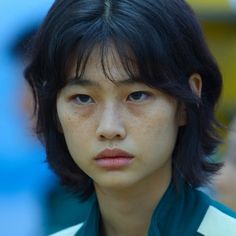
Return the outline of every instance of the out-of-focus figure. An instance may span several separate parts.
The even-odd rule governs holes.
[[[47,0],[35,1],[27,0],[21,1],[11,0],[9,1],[0,1],[0,13],[1,17],[0,32],[0,71],[0,153],[0,235],[9,236],[41,236],[46,235],[47,217],[47,198],[52,186],[55,184],[55,179],[45,162],[45,154],[41,146],[38,141],[32,137],[28,123],[28,118],[25,111],[22,106],[23,88],[23,72],[26,60],[25,53],[27,40],[32,34],[31,29],[41,21],[41,17],[45,15],[48,8],[53,0]],[[26,100],[30,103],[30,98]]]
[[[5,78],[12,80],[12,84],[16,80],[17,85],[14,89],[13,86],[3,86],[6,92],[12,89],[11,100],[5,99],[1,101],[5,103],[8,110],[3,110],[3,114],[6,130],[12,135],[11,144],[11,148],[5,151],[4,146],[8,138],[0,140],[1,147],[0,172],[1,181],[0,188],[0,235],[15,236],[41,236],[45,235],[47,222],[47,200],[48,194],[54,182],[54,178],[44,161],[44,153],[39,143],[32,137],[31,126],[34,124],[28,125],[33,109],[31,96],[26,84],[24,86],[23,73],[24,66],[27,62],[26,49],[37,28],[38,27],[34,26],[25,27],[16,39],[9,45],[8,52],[10,60],[9,63],[12,67],[12,74],[5,74]],[[14,222],[14,227],[9,226]],[[1,131],[4,135],[4,130]]]
[[[232,122],[229,132],[228,138],[228,142],[227,144],[228,146],[224,161],[225,161],[225,164],[220,173],[220,174],[215,177],[214,182],[218,200],[236,210],[236,116],[235,116]]]

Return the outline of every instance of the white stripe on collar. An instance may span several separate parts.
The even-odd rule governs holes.
[[[84,223],[79,223],[81,224],[76,225],[60,231],[51,235],[48,236],[74,236],[77,232],[82,226]]]
[[[229,216],[216,208],[212,206],[210,206],[207,211],[201,224],[198,230],[198,233],[200,233],[206,236],[236,236],[236,219],[232,217]]]

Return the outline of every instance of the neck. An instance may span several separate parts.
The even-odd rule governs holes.
[[[95,188],[98,200],[102,218],[102,236],[144,236],[148,234],[149,225],[151,220],[152,215],[155,209],[168,187],[171,179],[171,168],[169,163],[168,166],[161,170],[146,178],[134,185],[117,189],[103,188],[99,186],[95,183]]]

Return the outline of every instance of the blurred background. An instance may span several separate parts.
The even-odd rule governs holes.
[[[9,0],[0,2],[0,112],[0,235],[13,236],[43,236],[82,221],[86,217],[89,206],[89,202],[83,204],[73,197],[58,185],[58,181],[46,164],[44,151],[41,145],[37,140],[31,130],[30,117],[26,111],[32,109],[32,98],[27,92],[27,87],[24,81],[22,72],[27,62],[26,48],[54,0],[42,0],[38,1],[26,0]],[[209,46],[218,62],[224,78],[224,90],[218,109],[217,116],[223,124],[230,127],[222,133],[226,143],[216,152],[216,159],[225,160],[225,166],[219,175],[212,180],[212,185],[207,188],[208,193],[213,197],[236,209],[236,117],[236,73],[236,0],[188,0],[197,13],[202,24]]]

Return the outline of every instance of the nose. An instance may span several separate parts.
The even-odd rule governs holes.
[[[96,135],[99,140],[121,140],[125,138],[126,136],[126,130],[122,120],[122,116],[121,111],[118,107],[112,104],[108,104],[110,105],[106,105],[106,106],[101,113],[101,114],[98,126],[97,125]]]

